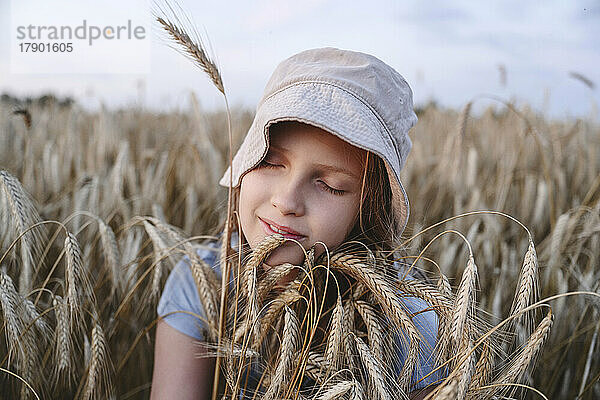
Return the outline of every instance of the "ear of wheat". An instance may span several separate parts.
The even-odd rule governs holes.
[[[215,86],[221,93],[225,94],[225,90],[223,84],[220,72],[216,65],[207,54],[198,36],[193,38],[184,30],[179,27],[178,24],[160,16],[156,18],[158,22],[170,36],[174,42],[178,45],[180,50],[196,65],[200,67],[209,77]]]

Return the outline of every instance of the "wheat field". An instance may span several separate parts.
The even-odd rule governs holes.
[[[62,103],[52,97],[24,102],[4,95],[0,104],[0,330],[0,398],[47,398],[148,398],[151,380],[156,304],[169,271],[182,255],[181,242],[194,243],[214,234],[226,211],[227,191],[216,183],[227,166],[228,136],[226,112],[204,113],[192,95],[189,110],[161,114],[139,109],[84,111],[75,103]],[[533,303],[537,290],[546,305],[529,311],[512,338],[508,329],[497,337],[495,374],[502,378],[518,370],[520,384],[533,387],[548,398],[600,398],[600,359],[597,347],[599,298],[600,267],[600,131],[596,117],[555,121],[530,109],[492,99],[479,99],[460,110],[444,109],[431,104],[418,109],[419,123],[411,132],[414,145],[402,175],[411,203],[411,216],[405,233],[407,254],[418,257],[417,266],[432,275],[441,270],[454,294],[443,301],[454,301],[466,292],[476,311],[471,321],[485,331]],[[233,142],[236,149],[252,120],[252,111],[234,108],[231,121]],[[449,386],[445,388],[468,398],[492,398],[493,394]],[[352,391],[350,383],[329,387],[321,398],[333,398]],[[516,398],[541,398],[539,392],[524,388],[499,394]],[[538,340],[539,348],[524,347],[512,357],[515,343],[524,343],[528,338]],[[294,329],[294,315],[284,309],[284,328]],[[356,351],[370,351],[356,335]],[[528,276],[522,265],[536,265],[535,275]],[[517,363],[528,357],[535,360],[535,368]],[[471,109],[480,105],[492,105],[475,114]],[[472,354],[483,360],[484,348]],[[434,398],[450,398],[444,391]],[[481,376],[470,374],[472,383]]]

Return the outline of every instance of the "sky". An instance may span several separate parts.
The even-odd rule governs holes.
[[[592,89],[570,75],[575,71],[600,86],[600,0],[543,1],[509,0],[492,2],[427,0],[376,0],[368,1],[330,0],[180,1],[219,66],[230,105],[254,108],[272,71],[280,61],[305,49],[330,46],[369,53],[383,60],[403,75],[412,87],[416,105],[433,100],[446,107],[461,107],[475,98],[482,107],[495,102],[482,96],[496,96],[530,105],[535,109],[557,118],[595,115],[600,101],[599,88]],[[31,5],[27,11],[33,18],[37,12],[44,21],[59,21],[69,6],[51,7],[41,10],[38,0],[0,0],[0,92],[23,96],[52,92],[59,96],[72,96],[86,107],[93,108],[102,104],[110,108],[138,105],[159,110],[183,109],[189,107],[190,93],[194,92],[205,110],[221,109],[224,105],[223,98],[202,71],[170,46],[155,23],[151,27],[150,49],[146,73],[63,73],[39,74],[11,72],[11,10],[15,2]],[[104,8],[104,13],[122,16],[132,11],[124,7],[109,7],[114,1]],[[72,3],[84,8],[90,3],[88,19],[93,20],[96,1],[82,0]],[[128,53],[124,50],[109,58],[112,64],[126,59]],[[501,83],[501,67],[505,70],[506,84]]]

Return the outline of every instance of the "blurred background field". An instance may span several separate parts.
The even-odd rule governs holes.
[[[156,304],[168,273],[182,255],[181,242],[197,243],[207,236],[214,236],[226,210],[227,191],[217,183],[227,166],[227,121],[222,96],[200,70],[160,41],[145,1],[88,3],[0,0],[0,71],[0,168],[0,400],[35,397],[21,382],[22,378],[43,398],[97,398],[142,399],[150,396]],[[479,271],[477,297],[480,317],[495,325],[509,316],[528,240],[525,230],[507,216],[515,217],[531,231],[539,259],[540,298],[582,291],[600,293],[600,120],[598,111],[600,7],[592,0],[526,2],[513,0],[495,3],[375,0],[370,2],[269,0],[229,2],[189,2],[182,7],[190,13],[190,27],[210,34],[206,42],[220,70],[232,112],[234,151],[253,120],[253,109],[274,66],[286,57],[309,48],[330,46],[372,53],[399,71],[413,88],[419,122],[410,134],[414,146],[401,176],[412,205],[406,239],[447,218],[471,212],[427,231],[406,243],[410,256],[426,250],[418,266],[432,272],[439,266],[456,289],[468,258],[467,246],[457,234],[441,232],[456,229],[470,242]],[[11,65],[17,4],[26,24],[120,23],[128,18],[148,28],[151,50],[147,74],[26,74]],[[599,297],[579,294],[550,300],[555,319],[548,341],[524,383],[540,390],[548,399],[600,399]],[[111,66],[124,58],[118,47],[96,46]],[[525,388],[515,394],[514,398],[542,398]],[[495,357],[501,362],[512,349],[506,342]],[[95,61],[73,54],[75,64],[88,65]],[[31,58],[42,70],[48,58]]]
[[[75,102],[49,96],[24,101],[5,95],[0,102],[0,167],[23,185],[42,220],[61,221],[81,246],[81,272],[90,278],[86,297],[89,304],[82,316],[67,369],[56,370],[54,353],[59,351],[58,315],[46,314],[46,327],[35,327],[46,334],[45,341],[24,346],[48,346],[38,360],[43,369],[21,363],[4,318],[0,338],[0,365],[24,376],[43,395],[68,399],[89,389],[90,361],[104,348],[106,378],[99,376],[90,390],[102,399],[102,393],[115,392],[119,398],[146,398],[152,372],[153,324],[158,293],[177,254],[156,260],[157,246],[148,224],[135,216],[152,216],[181,229],[183,237],[212,234],[226,209],[227,192],[217,184],[227,161],[227,133],[225,112],[204,112],[192,94],[189,109],[165,113],[151,112],[140,108],[85,110]],[[454,110],[431,103],[418,107],[419,124],[411,131],[414,146],[402,175],[412,206],[406,238],[441,220],[471,211],[492,210],[512,215],[531,230],[539,257],[541,298],[573,291],[600,291],[600,129],[596,115],[556,120],[527,107],[485,96]],[[578,295],[551,301],[556,320],[548,342],[528,382],[550,398],[600,398],[599,302],[590,296]],[[493,324],[507,317],[528,242],[525,231],[516,223],[500,215],[477,214],[450,221],[407,243],[410,254],[417,254],[432,238],[445,229],[457,229],[471,242],[479,271],[478,304]],[[19,293],[36,303],[38,313],[53,307],[54,293],[63,296],[67,256],[62,253],[66,234],[55,225],[44,225],[46,249],[25,249],[19,244],[1,262]],[[435,240],[425,253],[450,277],[460,277],[467,255],[465,244],[456,235],[446,234]],[[237,107],[231,114],[235,149],[254,117],[252,111]],[[9,203],[0,205],[0,255],[4,255],[16,234],[7,222]],[[16,378],[0,373],[1,393],[19,393]],[[23,251],[33,254],[29,277],[23,277]],[[96,321],[100,324],[107,345],[98,344],[93,331]],[[434,271],[432,264],[423,263],[422,267]],[[44,285],[49,290],[29,292]],[[527,399],[538,396],[527,391]],[[25,224],[36,222],[34,215]]]

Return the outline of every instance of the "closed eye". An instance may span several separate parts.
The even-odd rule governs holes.
[[[316,181],[319,183],[322,188],[328,192],[338,196],[343,196],[346,192],[346,191],[338,189],[333,188],[328,185],[323,181],[321,180]],[[283,166],[277,164],[273,164],[268,162],[263,159],[256,167],[256,169],[266,168],[269,169],[275,169]]]
[[[280,165],[272,164],[268,162],[263,159],[257,166],[256,168],[276,168]]]
[[[333,194],[336,195],[340,196],[344,194],[346,192],[343,190],[341,190],[333,188],[328,185],[324,182],[319,180],[318,182],[319,182],[324,189]]]

